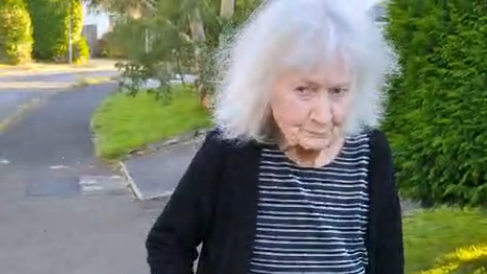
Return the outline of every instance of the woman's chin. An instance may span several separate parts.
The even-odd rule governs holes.
[[[318,139],[320,140],[316,140],[310,139],[312,140],[303,140],[299,145],[303,150],[310,151],[322,151],[328,149],[329,149],[330,142],[328,140]]]

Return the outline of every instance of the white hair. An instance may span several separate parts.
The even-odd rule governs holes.
[[[378,0],[267,0],[258,8],[241,28],[220,49],[217,62],[220,80],[217,87],[214,109],[214,121],[225,139],[264,141],[268,139],[270,115],[269,104],[271,86],[277,74],[286,66],[306,70],[328,61],[340,54],[348,60],[353,72],[355,86],[352,107],[344,126],[344,133],[349,136],[359,133],[365,129],[378,127],[384,111],[384,93],[390,73],[396,72],[397,65],[395,52],[386,39],[370,12]]]

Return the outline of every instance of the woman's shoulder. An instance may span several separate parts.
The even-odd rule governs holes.
[[[389,155],[391,154],[391,150],[388,139],[386,135],[382,130],[378,129],[372,129],[368,131],[370,148],[371,148],[371,152],[377,154],[382,155],[387,154],[385,155]]]
[[[372,129],[367,129],[358,134],[356,134],[347,138],[348,142],[347,143],[349,147],[353,147],[361,151],[367,151],[372,158],[380,157],[381,158],[385,157],[387,158],[391,157],[391,149],[387,138],[385,133],[381,130],[376,128],[370,128]]]
[[[214,127],[207,131],[202,145],[201,150],[210,151],[217,151],[220,153],[228,153],[237,151],[246,150],[257,147],[256,143],[252,141],[248,141],[229,139],[225,137],[222,130],[218,127]]]

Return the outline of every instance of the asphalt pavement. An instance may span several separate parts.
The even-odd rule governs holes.
[[[116,87],[114,83],[109,83],[66,90],[49,95],[43,104],[29,111],[0,134],[0,232],[0,273],[13,274],[117,274],[148,273],[145,257],[144,241],[151,224],[164,206],[164,200],[141,202],[135,198],[124,177],[113,167],[99,160],[94,156],[90,120],[94,110]],[[22,91],[26,94],[23,100],[27,100],[36,91]],[[6,101],[7,94],[1,91],[0,100]]]

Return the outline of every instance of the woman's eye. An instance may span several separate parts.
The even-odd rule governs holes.
[[[305,93],[309,92],[310,89],[308,87],[304,86],[299,86],[301,87],[297,87],[296,90],[297,91],[300,93]]]
[[[332,88],[331,90],[330,88],[330,93],[332,93],[334,95],[340,95],[346,92],[348,90],[344,88]]]

